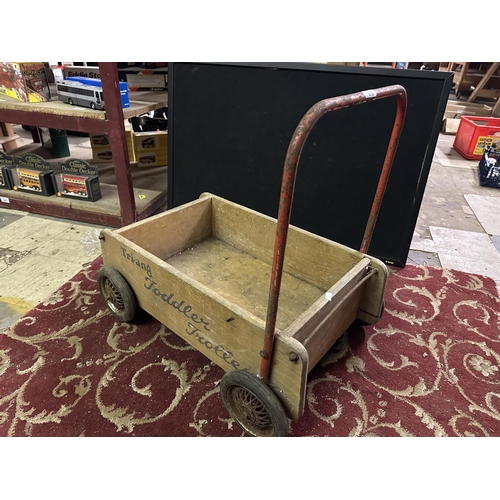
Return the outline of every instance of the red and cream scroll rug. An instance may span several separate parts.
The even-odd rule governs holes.
[[[120,324],[105,308],[97,290],[96,275],[101,263],[100,258],[59,289],[48,301],[37,306],[14,325],[0,334],[0,436],[242,436],[243,432],[230,418],[220,399],[218,384],[223,371],[156,321],[146,316],[136,325]],[[352,327],[308,375],[306,411],[301,420],[291,423],[290,436],[500,436],[500,301],[493,281],[489,278],[436,268],[407,265],[404,269],[391,270],[385,294],[385,314],[377,324],[369,327]]]

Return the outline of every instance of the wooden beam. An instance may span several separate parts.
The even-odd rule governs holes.
[[[491,114],[494,118],[496,115],[498,111],[499,113],[500,109],[500,97],[498,97],[496,103],[493,108]]]
[[[121,214],[125,224],[130,224],[137,221],[137,217],[136,204],[134,196],[130,163],[124,126],[124,118],[119,86],[117,67],[116,63],[104,62],[99,64],[102,85],[106,106],[107,126],[108,128],[107,133],[113,154],[113,161],[115,168],[116,183],[120,202]]]
[[[496,63],[492,63],[490,67],[476,87],[472,93],[467,100],[469,102],[473,102],[489,80],[491,76],[495,73],[498,68],[500,64],[500,62],[494,62]]]

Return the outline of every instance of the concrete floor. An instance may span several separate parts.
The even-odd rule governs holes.
[[[51,294],[82,269],[87,266],[100,255],[100,246],[97,237],[98,231],[104,227],[80,222],[38,215],[16,210],[0,208],[0,331],[16,321],[39,303],[46,300]],[[76,136],[67,136],[72,155],[86,158],[91,157],[91,149],[88,137]],[[14,132],[20,137],[17,141],[17,146],[21,147],[32,143],[31,133],[18,125],[13,125]],[[8,196],[8,191],[0,190],[0,196]]]
[[[465,159],[452,147],[455,136],[441,134],[438,141],[409,253],[407,262],[461,270],[491,277],[495,280],[500,292],[500,189],[480,186],[478,176],[478,161],[470,161]]]
[[[407,261],[409,263],[456,269],[493,277],[500,291],[500,189],[481,187],[478,182],[477,161],[468,161],[452,148],[454,136],[440,135],[434,157]],[[0,208],[0,331],[13,323],[37,304],[48,299],[51,293],[95,259],[101,252],[96,236],[101,227],[83,223],[41,216],[19,211]],[[72,154],[78,155],[82,148],[91,150],[87,138],[68,136]],[[31,134],[19,126],[15,126],[15,132],[21,137],[18,141],[19,146],[31,143]]]
[[[39,303],[45,300],[64,283],[101,254],[95,230],[100,227],[11,210],[1,208],[0,213],[0,331],[14,322]]]

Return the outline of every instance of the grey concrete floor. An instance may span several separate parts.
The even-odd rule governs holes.
[[[101,254],[97,235],[102,226],[34,214],[22,211],[8,209],[1,207],[0,212],[0,331],[16,321],[39,303],[48,299],[51,294],[82,269],[87,266]],[[91,157],[91,149],[88,137],[68,135],[68,141],[72,154],[77,157]],[[31,133],[25,130],[19,125],[13,125],[14,132],[20,137],[17,141],[17,146],[21,147],[33,143]],[[8,196],[8,191],[0,190],[0,196]]]
[[[441,134],[435,152],[407,261],[409,263],[456,269],[488,276],[494,279],[500,290],[500,189],[480,187],[477,170],[478,162],[466,160],[452,148],[454,137]],[[52,293],[101,254],[96,237],[98,226],[32,214],[25,212],[0,208],[0,331],[14,322],[38,303],[48,300]],[[90,150],[88,139],[76,136],[68,136],[72,154],[77,154],[83,148]],[[14,129],[19,136],[18,145],[31,144],[31,134],[18,125]]]
[[[79,271],[89,265],[100,253],[97,236],[100,227],[82,223],[30,214],[23,212],[1,208],[0,213],[0,331],[14,322],[39,303],[47,300],[49,296]]]
[[[480,186],[478,175],[478,161],[465,160],[452,146],[455,136],[441,134],[439,137],[413,237],[407,262],[454,269],[489,276],[495,280],[500,291],[500,189]]]

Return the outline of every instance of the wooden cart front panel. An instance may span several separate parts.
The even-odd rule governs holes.
[[[226,371],[244,370],[256,375],[259,371],[264,332],[264,321],[243,310],[155,256],[115,232],[103,230],[102,252],[104,264],[112,266],[123,275],[135,293],[139,306]],[[270,384],[283,405],[289,417],[295,421],[303,414],[308,367],[308,355],[302,345],[294,339],[277,335],[271,371]],[[296,360],[292,355],[293,362],[289,358],[292,352],[298,355]]]
[[[384,301],[383,301],[388,273],[386,265],[381,261],[370,256],[370,266],[377,270],[377,273],[368,280],[364,286],[364,290],[359,303],[359,309],[357,315],[358,319],[367,323],[368,324],[375,324],[382,315]]]
[[[320,299],[285,330],[284,334],[295,338],[306,348],[309,358],[309,372],[315,366],[357,317],[360,302],[362,298],[368,281],[374,277],[369,258],[365,257],[355,266]]]

